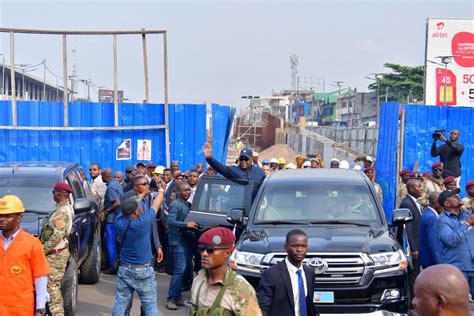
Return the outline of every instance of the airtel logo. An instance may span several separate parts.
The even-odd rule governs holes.
[[[437,30],[442,30],[444,28],[445,24],[442,22],[440,22],[436,24]]]

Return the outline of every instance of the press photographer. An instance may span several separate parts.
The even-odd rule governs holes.
[[[445,130],[437,130],[432,134],[433,139],[433,143],[431,149],[431,156],[435,157],[439,156],[441,161],[444,165],[443,177],[445,178],[449,176],[455,177],[457,182],[458,188],[461,175],[461,164],[460,160],[464,149],[464,145],[457,143],[460,136],[459,130],[453,129],[450,133],[449,140],[444,136]],[[446,142],[438,147],[437,146],[437,141],[440,140]]]

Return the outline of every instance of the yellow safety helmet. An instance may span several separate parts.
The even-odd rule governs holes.
[[[6,195],[0,199],[0,214],[3,215],[7,214],[22,213],[26,211],[22,202],[17,196],[13,195]]]
[[[284,158],[279,158],[278,160],[278,164],[286,164],[286,162]]]

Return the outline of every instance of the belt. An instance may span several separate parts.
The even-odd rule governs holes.
[[[66,246],[65,248],[57,249],[53,249],[48,252],[47,255],[50,255],[60,253],[68,248]]]
[[[153,266],[149,263],[141,265],[137,265],[129,264],[120,263],[119,266],[122,267],[133,270],[147,268],[151,267]]]

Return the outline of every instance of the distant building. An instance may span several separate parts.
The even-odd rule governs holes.
[[[339,122],[345,122],[349,126],[357,126],[372,121],[376,121],[377,117],[377,101],[376,92],[357,92],[354,90],[342,94],[337,98],[336,111],[336,120]]]
[[[102,89],[101,88],[98,92],[98,102],[101,103],[114,103],[114,90]],[[124,94],[123,90],[117,90],[117,94],[118,102],[121,103],[123,102],[124,98]]]
[[[62,101],[63,99],[64,88],[62,86],[56,85],[46,82],[39,78],[18,70],[15,71],[15,89],[16,91],[15,96],[17,100],[51,101]],[[11,74],[11,67],[6,65],[4,66],[0,65],[0,94],[2,95],[2,99],[7,100],[12,100]],[[45,91],[45,95],[43,95],[44,89]]]

